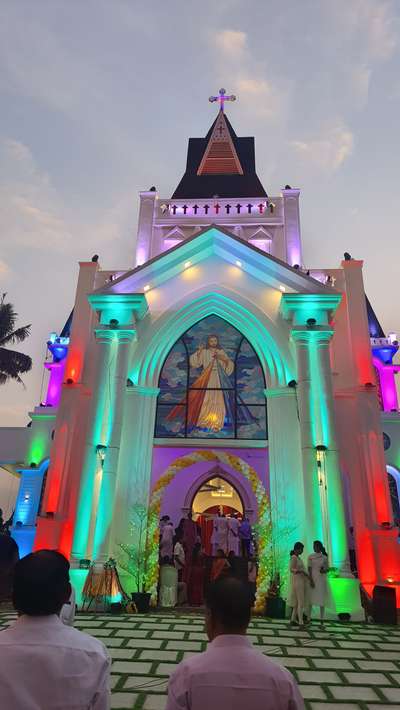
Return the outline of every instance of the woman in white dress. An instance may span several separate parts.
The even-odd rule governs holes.
[[[298,625],[299,630],[304,628],[304,609],[308,607],[309,585],[310,580],[301,557],[304,547],[303,543],[296,542],[293,549],[290,554],[290,571],[291,585],[288,603],[292,608],[291,625]]]
[[[328,597],[328,586],[327,582],[328,560],[327,554],[323,544],[319,541],[314,541],[313,545],[314,553],[308,556],[308,571],[310,578],[311,589],[310,592],[310,619],[313,606],[320,606],[320,620],[323,624]]]

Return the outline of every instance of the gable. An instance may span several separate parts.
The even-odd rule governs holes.
[[[296,293],[320,293],[333,292],[332,287],[327,287],[309,276],[237,237],[227,230],[211,226],[132,270],[95,292],[99,294],[146,293],[176,276],[185,274],[185,283],[190,290],[191,282],[195,281],[193,267],[201,267],[212,258],[214,264],[221,265],[216,269],[226,266],[240,271],[273,288]],[[203,273],[204,283],[208,282],[211,271],[206,269]]]

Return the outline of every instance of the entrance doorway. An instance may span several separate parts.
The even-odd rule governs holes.
[[[201,537],[204,550],[206,555],[212,555],[211,537],[213,529],[213,518],[220,513],[227,515],[239,514],[243,517],[244,509],[242,499],[234,486],[226,480],[220,476],[213,476],[202,484],[194,496],[192,503],[192,510],[193,518],[201,528]]]

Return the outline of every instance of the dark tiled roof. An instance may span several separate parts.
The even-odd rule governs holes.
[[[366,295],[366,302],[369,331],[370,337],[375,338],[384,338],[385,334],[380,324],[372,306],[369,300]]]
[[[72,310],[60,334],[60,337],[70,337],[71,326],[73,317],[73,313],[74,311]]]
[[[196,175],[216,122],[218,115],[205,138],[189,138],[186,171],[174,193],[171,199],[192,199],[211,198],[216,195],[222,198],[237,197],[268,197],[266,192],[255,172],[255,145],[253,137],[237,137],[228,119],[224,113],[225,120],[243,171],[243,175],[236,174],[230,175],[224,174],[220,175],[216,174]]]

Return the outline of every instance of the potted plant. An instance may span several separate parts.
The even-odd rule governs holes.
[[[119,543],[119,548],[124,554],[120,556],[119,562],[119,566],[131,575],[135,584],[136,591],[132,593],[132,598],[139,613],[147,613],[149,610],[151,594],[146,591],[147,576],[150,553],[149,547],[147,543],[148,523],[148,507],[142,503],[138,503],[134,504],[131,510],[130,523],[130,533],[132,540],[131,544]]]
[[[275,572],[272,576],[270,582],[266,597],[266,606],[265,610],[266,616],[273,618],[281,619],[285,618],[286,608],[286,602],[281,596],[281,577],[279,572]]]

